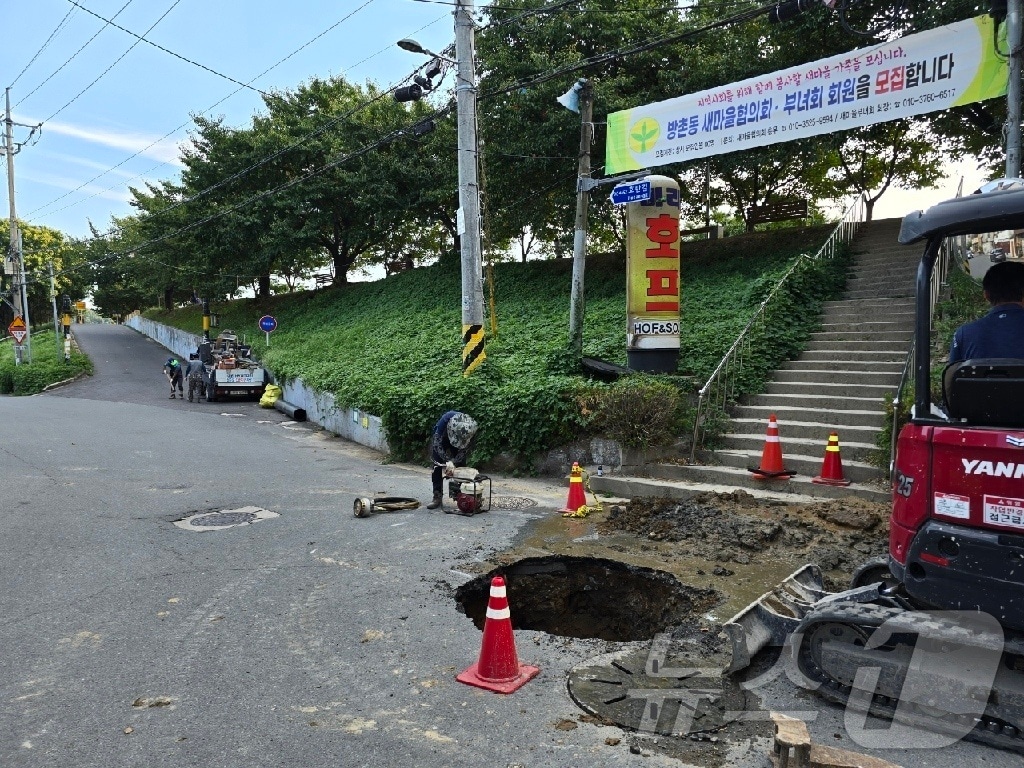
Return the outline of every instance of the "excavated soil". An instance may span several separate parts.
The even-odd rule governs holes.
[[[730,563],[743,566],[802,559],[818,564],[830,577],[832,589],[842,589],[853,570],[867,558],[888,552],[888,505],[853,498],[800,505],[776,501],[761,501],[741,490],[727,494],[702,494],[685,501],[661,498],[637,497],[624,504],[608,507],[606,517],[597,523],[598,533],[605,534],[627,532],[647,541],[675,543],[679,556],[696,557],[716,563],[711,575],[730,576]]]

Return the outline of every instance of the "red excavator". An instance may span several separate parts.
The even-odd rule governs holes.
[[[1024,230],[1024,181],[1007,180],[904,217],[898,239],[901,244],[925,243],[916,278],[916,315],[913,360],[914,406],[899,436],[895,456],[888,556],[861,566],[847,592],[826,593],[819,568],[808,564],[738,614],[724,627],[734,647],[730,673],[747,667],[755,653],[767,646],[786,646],[803,685],[836,702],[927,729],[1024,752],[1024,359],[973,359],[947,366],[942,378],[943,403],[931,402],[931,291],[933,271],[943,249],[983,233]]]

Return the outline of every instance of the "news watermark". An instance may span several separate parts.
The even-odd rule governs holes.
[[[810,653],[817,662],[839,664],[850,685],[838,684],[846,695],[842,721],[850,739],[863,749],[939,749],[951,746],[966,737],[983,718],[997,677],[1004,648],[1003,629],[994,616],[974,611],[903,611],[872,629],[860,628],[860,642],[831,643],[829,627],[810,639],[799,633],[789,634],[777,660],[766,671],[738,683],[727,678],[721,668],[679,665],[668,662],[674,641],[669,633],[660,633],[653,638],[644,671],[648,677],[678,680],[679,686],[628,689],[627,696],[645,702],[636,730],[650,734],[694,735],[707,729],[694,724],[701,709],[736,700],[727,696],[727,686],[737,685],[742,691],[761,694],[761,700],[772,699],[766,687],[782,678],[799,687],[816,691],[823,683],[800,670],[799,653]],[[731,710],[725,707],[720,714],[721,727],[734,722],[768,721],[772,711],[809,722],[817,720],[820,710],[797,711],[784,709]],[[869,720],[880,698],[888,704],[885,720]],[[671,727],[663,720],[675,713]],[[816,644],[810,651],[804,642]]]

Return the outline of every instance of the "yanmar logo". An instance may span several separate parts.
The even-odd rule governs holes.
[[[1017,479],[1024,478],[1024,463],[980,461],[963,458],[962,461],[965,473],[969,475],[985,475],[995,477],[1003,477]]]
[[[1020,438],[1008,435],[1006,438],[1007,443],[1016,447],[1024,447],[1024,438]]]

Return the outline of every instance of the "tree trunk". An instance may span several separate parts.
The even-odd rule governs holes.
[[[173,298],[174,290],[174,286],[169,286],[164,289],[163,303],[164,301],[164,308],[167,310],[173,310],[174,306]]]
[[[262,272],[258,278],[258,282],[257,297],[263,299],[270,297],[270,272]]]
[[[865,199],[865,220],[868,222],[872,221],[873,217],[873,210],[876,200],[874,199]]]

